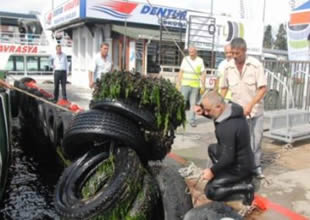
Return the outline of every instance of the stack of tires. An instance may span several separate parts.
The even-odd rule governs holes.
[[[192,208],[191,196],[186,193],[186,185],[184,180],[177,171],[164,165],[160,162],[150,165],[149,160],[161,160],[169,151],[165,148],[156,151],[153,146],[149,146],[145,140],[144,134],[145,129],[150,130],[154,129],[155,121],[154,116],[148,112],[137,108],[133,105],[115,101],[107,100],[102,103],[92,103],[89,110],[75,115],[71,112],[67,112],[26,94],[14,91],[12,99],[13,106],[17,107],[14,114],[27,124],[32,123],[30,127],[40,134],[60,152],[65,160],[70,163],[60,177],[55,190],[55,209],[63,219],[152,219],[181,220],[187,211]],[[35,86],[35,81],[30,78],[24,78],[19,81],[15,81],[14,85],[18,88],[49,101],[52,97]]]
[[[25,124],[39,134],[43,133],[45,140],[51,145],[55,147],[55,148],[60,146],[64,136],[66,129],[68,129],[71,120],[73,116],[73,113],[69,111],[65,111],[43,101],[44,100],[49,101],[53,101],[53,96],[45,91],[41,89],[36,86],[36,81],[30,77],[26,77],[14,82],[14,87],[22,90],[35,96],[34,97],[16,90],[12,90],[10,94],[11,104],[11,112],[13,117],[19,117],[22,125]],[[35,98],[35,97],[39,97],[41,99]]]
[[[55,207],[59,214],[66,219],[152,219],[181,220],[187,211],[192,208],[191,196],[186,193],[186,183],[177,171],[164,165],[160,162],[152,165],[148,162],[154,158],[151,147],[147,145],[143,133],[144,129],[154,129],[154,117],[148,112],[137,108],[134,104],[130,105],[114,100],[106,100],[99,103],[91,103],[90,110],[79,114],[74,117],[63,139],[62,146],[65,157],[74,162],[66,168],[57,185],[55,196]],[[158,155],[154,160],[160,160],[165,152]]]

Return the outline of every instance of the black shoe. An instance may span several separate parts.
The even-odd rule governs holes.
[[[254,172],[256,178],[261,179],[265,178],[264,174],[263,174],[261,166],[260,166],[256,168]]]
[[[254,186],[252,184],[248,184],[248,190],[245,194],[244,192],[244,197],[243,204],[246,205],[251,205],[254,199]]]

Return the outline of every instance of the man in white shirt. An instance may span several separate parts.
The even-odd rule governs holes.
[[[56,53],[52,58],[52,64],[54,72],[54,101],[56,102],[58,101],[59,91],[59,83],[61,83],[63,100],[64,99],[67,100],[66,87],[67,75],[68,63],[66,54],[63,53],[61,47],[61,45],[57,45],[56,48]]]
[[[205,90],[205,80],[206,76],[205,71],[205,66],[203,60],[197,54],[197,50],[193,47],[189,47],[189,55],[183,58],[178,77],[177,86],[179,89],[181,86],[181,92],[185,99],[185,103],[190,102],[189,119],[189,124],[193,127],[197,127],[196,122],[195,113],[193,109],[197,103],[199,98],[201,81],[202,83],[202,90]]]
[[[99,53],[95,55],[94,61],[92,65],[89,70],[89,86],[90,88],[94,88],[95,84],[95,82],[101,78],[101,75],[112,71],[112,64],[111,60],[108,55],[109,48],[109,44],[107,43],[103,43],[102,42],[100,51]]]

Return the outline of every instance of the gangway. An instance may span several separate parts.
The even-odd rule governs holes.
[[[310,117],[310,112],[303,108],[297,108],[295,105],[293,92],[292,87],[292,81],[294,80],[294,76],[290,78],[287,76],[280,78],[281,74],[277,74],[270,71],[266,70],[268,81],[269,92],[273,93],[272,97],[265,96],[265,103],[268,104],[268,100],[273,99],[274,103],[274,107],[270,110],[265,111],[265,121],[270,122],[265,132],[264,131],[264,136],[269,138],[287,143],[287,147],[291,147],[294,142],[310,138],[310,125],[309,121]],[[305,72],[298,71],[293,75],[304,74],[308,74]],[[305,77],[306,82],[305,85],[308,85],[308,77]]]

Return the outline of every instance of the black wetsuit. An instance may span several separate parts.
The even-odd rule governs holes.
[[[247,180],[248,182],[252,179],[254,164],[254,156],[251,149],[249,128],[241,106],[234,103],[229,103],[222,114],[215,121],[215,132],[218,143],[210,145],[208,150],[209,156],[213,163],[211,169],[215,177],[207,184],[205,191],[208,198],[214,200],[225,200],[226,197],[236,192],[246,193],[253,190],[248,184],[241,185]],[[235,187],[239,184],[239,187]]]

